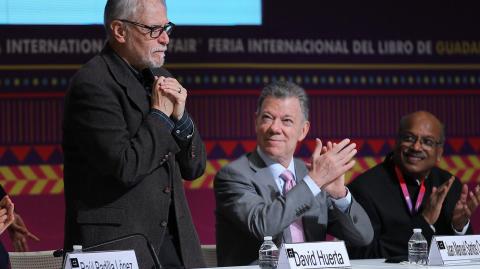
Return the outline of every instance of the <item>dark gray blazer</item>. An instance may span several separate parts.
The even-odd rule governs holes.
[[[191,139],[183,141],[174,137],[166,126],[150,112],[149,98],[146,91],[123,60],[107,45],[102,52],[79,70],[73,78],[65,99],[63,148],[65,157],[64,164],[64,176],[66,205],[65,228],[65,247],[70,249],[73,244],[88,246],[132,233],[141,233],[146,235],[152,242],[157,251],[160,246],[169,222],[174,222],[178,231],[181,258],[187,268],[204,266],[198,239],[184,194],[182,179],[192,180],[202,175],[206,165],[206,155],[203,143],[196,129]],[[169,209],[172,202],[175,209],[175,219],[169,219]]]
[[[345,240],[347,244],[356,245],[366,245],[373,239],[373,230],[369,218],[361,206],[352,198],[352,203],[347,214],[343,213],[335,207],[327,197],[326,193],[322,191],[319,195],[314,196],[303,179],[308,172],[303,160],[295,159],[296,176],[299,181],[296,186],[287,193],[286,197],[282,196],[269,169],[255,150],[224,167],[217,173],[214,183],[214,188],[216,200],[216,219],[217,257],[219,266],[238,266],[250,264],[258,259],[258,251],[264,236],[271,235],[278,246],[283,242],[291,242],[291,235],[288,226],[301,216],[307,241],[320,241],[325,240],[327,232],[338,238]]]

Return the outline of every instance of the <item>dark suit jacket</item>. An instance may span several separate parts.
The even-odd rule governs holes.
[[[284,197],[280,192],[269,169],[255,150],[224,167],[217,173],[214,183],[214,188],[216,200],[216,217],[217,257],[219,266],[238,266],[251,264],[258,259],[258,251],[264,236],[272,236],[278,247],[283,242],[291,242],[289,225],[301,216],[305,235],[307,241],[320,241],[325,240],[327,232],[341,239],[345,240],[347,244],[360,245],[367,245],[373,237],[373,231],[367,215],[354,198],[348,212],[344,213],[336,208],[324,192],[314,196],[303,179],[308,172],[303,160],[295,159],[295,172],[298,183]]]
[[[183,140],[174,137],[162,121],[150,113],[149,98],[146,91],[124,61],[107,45],[102,52],[81,68],[73,78],[65,99],[63,150],[65,159],[64,170],[66,208],[65,231],[65,247],[71,249],[73,244],[88,246],[124,235],[134,233],[144,233],[152,242],[157,251],[160,246],[169,222],[174,222],[178,231],[181,258],[186,267],[200,267],[204,265],[197,234],[193,225],[183,189],[182,179],[192,180],[202,175],[206,164],[206,153],[201,139],[196,129],[191,139]],[[175,210],[175,219],[169,220],[169,209],[172,202]]]
[[[390,154],[384,162],[365,172],[348,185],[348,188],[367,212],[374,228],[374,239],[368,247],[356,248],[348,248],[350,257],[354,259],[359,258],[386,258],[395,256],[408,255],[407,247],[408,241],[413,233],[412,228],[422,228],[422,233],[429,243],[434,234],[429,225],[419,213],[411,215],[407,206],[395,173],[393,161]],[[460,195],[462,185],[457,178],[452,185],[450,190],[444,202],[440,216],[434,226],[437,235],[453,235],[454,231],[451,227],[451,219],[453,210]],[[451,174],[444,170],[434,167],[425,182],[426,192],[419,210],[421,212],[425,203],[430,195],[433,186],[439,186],[450,178]],[[468,233],[472,232],[470,227]],[[412,204],[416,201],[412,199]]]

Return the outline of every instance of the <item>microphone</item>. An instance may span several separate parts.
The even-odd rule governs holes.
[[[138,245],[139,241],[134,241],[129,244],[124,244],[125,247],[120,247],[124,241],[131,239],[136,239],[139,237],[145,244],[147,248],[155,269],[161,269],[162,267],[160,263],[159,259],[152,244],[144,234],[140,233],[133,233],[100,243],[82,248],[82,251],[94,251],[114,249],[130,249],[133,245]],[[65,255],[66,251],[62,249],[58,249],[53,252],[53,256],[57,257],[61,257]],[[141,265],[147,261],[142,259],[138,260],[139,264],[139,268],[147,268]],[[137,249],[138,253],[136,252],[139,258],[143,257],[143,252]],[[113,247],[109,249],[109,245],[113,245]],[[115,243],[121,243],[116,246],[115,248]]]

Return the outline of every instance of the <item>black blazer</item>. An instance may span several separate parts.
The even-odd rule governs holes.
[[[206,165],[206,155],[203,143],[196,128],[191,139],[183,141],[174,137],[166,126],[157,118],[150,113],[149,98],[145,89],[123,60],[107,45],[102,52],[80,69],[73,78],[65,99],[63,148],[64,152],[64,176],[66,205],[65,228],[65,247],[70,250],[73,244],[87,246],[106,241],[126,234],[139,233],[145,234],[152,242],[157,251],[160,247],[169,222],[174,222],[179,233],[178,240],[180,247],[181,258],[187,268],[204,266],[198,238],[184,194],[182,179],[192,180],[202,175]],[[169,220],[169,209],[172,202],[175,209],[175,219]]]
[[[412,228],[421,228],[424,236],[429,243],[434,233],[420,213],[411,215],[405,201],[395,173],[393,161],[390,154],[384,162],[376,166],[357,177],[348,187],[352,194],[363,207],[369,216],[374,230],[374,238],[371,244],[367,247],[358,248],[348,247],[349,255],[351,259],[366,258],[387,258],[397,256],[403,256],[408,254],[407,247],[408,241],[413,232]],[[452,212],[461,192],[462,184],[456,178],[445,200],[438,220],[434,225],[437,235],[454,235],[451,225]],[[451,177],[450,173],[434,166],[425,182],[426,192],[419,210],[421,212],[431,192],[433,186],[439,186]],[[467,233],[472,233],[471,224]]]

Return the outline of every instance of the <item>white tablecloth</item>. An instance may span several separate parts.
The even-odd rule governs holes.
[[[406,264],[392,263],[385,263],[383,259],[364,259],[362,260],[351,260],[352,269],[410,269],[434,268],[439,269],[450,269],[454,268],[459,269],[480,269],[480,264],[472,264],[445,266],[426,266]],[[230,269],[259,269],[259,265],[254,265],[252,266],[225,267],[217,267],[215,268]]]

